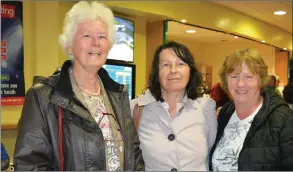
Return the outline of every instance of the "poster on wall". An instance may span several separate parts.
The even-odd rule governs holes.
[[[22,105],[24,101],[25,92],[24,73],[24,61],[23,38],[23,28],[22,1],[2,1],[1,4],[1,105]]]

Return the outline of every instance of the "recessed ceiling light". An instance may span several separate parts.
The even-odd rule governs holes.
[[[234,36],[235,39],[239,38],[237,37],[239,36]]]
[[[260,41],[263,43],[265,43],[265,40]]]
[[[283,50],[287,50],[287,48],[283,48]]]
[[[186,30],[186,33],[195,33],[197,31],[193,30]]]
[[[182,23],[186,23],[186,19],[182,19],[181,21]]]
[[[274,14],[277,15],[285,15],[287,13],[284,11],[275,11]]]

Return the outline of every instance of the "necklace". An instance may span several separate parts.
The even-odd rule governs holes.
[[[87,90],[79,86],[78,86],[81,90],[87,93],[92,95],[97,96],[100,94],[100,88],[99,86],[98,92],[94,93]]]
[[[98,92],[94,93],[87,90],[79,86],[79,84],[77,82],[75,77],[72,72],[72,69],[70,69],[70,73],[71,73],[74,79],[77,86],[83,91],[91,95],[97,96],[100,95],[100,87],[99,85]],[[97,82],[99,82],[98,79]]]

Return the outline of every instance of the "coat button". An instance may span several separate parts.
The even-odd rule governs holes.
[[[176,168],[172,168],[171,171],[177,171],[177,169]]]
[[[174,134],[170,134],[168,137],[168,138],[169,141],[173,141],[175,139],[175,135]]]

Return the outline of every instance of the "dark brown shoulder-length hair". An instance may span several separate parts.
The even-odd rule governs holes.
[[[190,76],[189,81],[186,87],[186,91],[187,97],[193,100],[199,97],[200,97],[200,95],[198,91],[198,89],[201,84],[202,80],[202,76],[198,69],[196,67],[193,56],[189,49],[184,45],[174,41],[169,41],[162,44],[156,49],[152,63],[152,67],[149,78],[149,89],[151,93],[155,98],[158,101],[164,101],[162,97],[161,89],[161,85],[159,81],[159,61],[161,52],[166,49],[172,49],[178,57],[186,63],[190,68]]]

